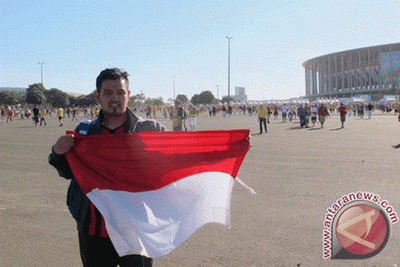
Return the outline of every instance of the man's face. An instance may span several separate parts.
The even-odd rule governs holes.
[[[129,100],[130,92],[127,87],[125,79],[120,79],[118,80],[104,80],[101,85],[100,94],[96,91],[94,96],[95,96],[96,101],[100,104],[102,109],[105,114],[113,116],[120,116],[125,114],[127,106]]]

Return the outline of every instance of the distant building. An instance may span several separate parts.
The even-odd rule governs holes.
[[[358,97],[362,95],[369,95],[372,101],[377,101],[383,98],[384,95],[398,95],[400,92],[399,84],[400,86],[400,43],[389,44],[356,49],[334,53],[317,57],[309,60],[303,63],[305,70],[305,89],[306,97],[312,100],[324,98],[326,99]]]
[[[235,95],[231,95],[231,97],[234,101],[247,102],[248,98],[246,94],[245,93],[245,87],[235,87]],[[229,96],[223,96],[223,98],[227,98]]]
[[[245,87],[235,87],[235,95],[232,97],[237,101],[241,101],[242,103],[242,101],[246,102],[248,99],[246,94],[245,93]]]

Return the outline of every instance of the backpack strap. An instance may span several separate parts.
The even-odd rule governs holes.
[[[88,134],[91,122],[92,121],[85,120],[81,120],[77,127],[75,131],[79,133],[79,134],[86,135]]]

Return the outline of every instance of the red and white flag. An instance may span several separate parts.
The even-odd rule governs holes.
[[[177,247],[204,224],[214,222],[226,225],[230,225],[230,201],[233,184],[241,164],[250,146],[249,130],[232,130],[228,131],[168,132],[152,132],[128,134],[82,136],[75,132],[76,144],[66,156],[78,184],[104,217],[108,234],[119,255],[140,254],[150,257],[159,257],[167,254]]]

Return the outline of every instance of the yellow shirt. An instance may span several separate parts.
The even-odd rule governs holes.
[[[46,116],[46,113],[47,115],[46,109],[42,109],[40,110],[39,111],[39,118],[44,118],[45,120]]]
[[[197,115],[197,110],[196,109],[192,107],[192,108],[189,109],[189,117],[196,117]]]
[[[268,110],[263,106],[261,107],[259,107],[258,110],[258,117],[263,118],[267,118],[268,116]]]
[[[174,127],[181,125],[182,125],[182,117],[178,115],[178,112],[179,108],[176,108],[172,110],[172,114],[173,126]]]
[[[57,116],[60,117],[64,117],[64,110],[61,108],[60,107],[57,111]]]

